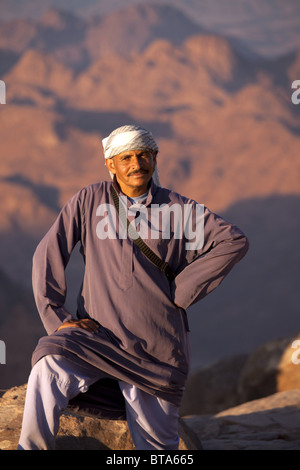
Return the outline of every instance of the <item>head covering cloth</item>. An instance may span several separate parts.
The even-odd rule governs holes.
[[[152,133],[141,127],[132,125],[126,125],[116,129],[107,137],[102,140],[103,150],[105,159],[111,158],[125,151],[140,150],[150,150],[157,153],[159,151],[159,147],[153,137]],[[156,164],[152,177],[153,180],[156,185],[161,186],[159,179],[158,169]],[[110,172],[112,179],[114,175]]]

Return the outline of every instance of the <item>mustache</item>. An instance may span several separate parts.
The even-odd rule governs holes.
[[[147,170],[143,169],[139,169],[135,170],[128,174],[128,176],[131,176],[137,174],[147,174],[148,172]]]

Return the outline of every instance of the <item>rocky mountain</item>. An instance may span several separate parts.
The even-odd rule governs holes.
[[[162,5],[141,4],[119,10],[103,17],[99,16],[86,20],[64,10],[52,9],[44,13],[37,21],[29,20],[14,20],[0,24],[0,48],[17,53],[23,53],[28,49],[48,53],[65,64],[71,65],[74,69],[81,69],[91,64],[96,60],[106,56],[118,54],[127,57],[134,53],[142,51],[157,38],[167,39],[177,46],[189,37],[200,32],[201,28],[181,12],[170,6],[162,4]]]
[[[149,3],[131,6],[125,9],[119,10],[104,17],[95,18],[92,22],[87,35],[86,42],[87,47],[93,60],[96,60],[107,55],[116,54],[126,58],[132,54],[141,52],[156,39],[166,39],[175,45],[179,45],[183,43],[185,39],[201,32],[201,28],[188,18],[180,11],[168,5],[161,5],[157,4],[154,6]]]
[[[300,119],[298,109],[291,101],[291,82],[298,78],[299,54],[296,49],[281,57],[265,59],[250,51],[243,43],[207,31],[168,5],[138,5],[103,17],[79,18],[69,12],[52,9],[36,20],[18,19],[0,23],[0,69],[7,88],[7,104],[0,107],[0,192],[2,204],[0,215],[0,268],[15,282],[31,290],[31,259],[36,244],[54,220],[62,204],[83,186],[100,179],[109,179],[103,160],[100,142],[113,128],[126,123],[139,123],[153,132],[160,146],[159,167],[162,184],[206,204],[212,210],[237,223],[249,235],[251,248],[245,259],[219,289],[189,312],[194,365],[206,364],[227,354],[247,352],[260,343],[284,332],[288,334],[296,328],[299,302],[296,285],[299,274],[297,247],[299,225]],[[81,277],[81,264],[77,256],[68,269],[70,280],[70,302]],[[35,311],[29,329],[41,326]],[[8,348],[8,358],[16,347],[16,342]],[[0,321],[0,340],[4,336]]]
[[[157,6],[172,6],[183,12],[194,22],[202,28],[209,30],[217,34],[228,36],[241,40],[253,50],[266,57],[277,57],[300,47],[300,41],[298,31],[300,12],[300,6],[298,0],[287,0],[283,2],[279,0],[251,0],[251,2],[242,2],[238,0],[223,0],[220,4],[220,0],[190,0],[186,3],[179,0],[156,0],[154,4],[148,0],[104,0],[100,2],[96,0],[87,0],[83,3],[75,0],[19,0],[17,4],[8,0],[1,0],[1,19],[6,20],[25,18],[37,20],[51,8],[60,8],[77,15],[84,19],[107,16],[127,7],[151,4]]]

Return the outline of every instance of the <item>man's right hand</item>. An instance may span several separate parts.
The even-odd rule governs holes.
[[[64,328],[70,327],[81,328],[91,332],[96,332],[99,328],[99,324],[95,321],[89,318],[83,318],[85,319],[73,320],[67,321],[60,326],[56,331],[58,331]]]

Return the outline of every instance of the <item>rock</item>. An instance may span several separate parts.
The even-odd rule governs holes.
[[[245,353],[240,355],[232,356],[216,362],[206,367],[191,374],[187,382],[180,412],[181,416],[193,414],[213,414],[241,403],[240,399],[237,392],[237,386],[241,371],[246,362],[247,358]]]
[[[300,388],[300,378],[297,352],[300,346],[300,333],[292,336],[276,339],[263,344],[254,350],[249,356],[242,370],[238,383],[238,395],[240,403],[270,395],[277,392]],[[299,340],[299,346],[295,342]]]
[[[20,434],[26,390],[26,386],[25,385],[18,387],[14,387],[4,393],[0,399],[0,450],[15,450],[17,446]]]
[[[197,416],[186,417],[184,420],[196,433],[201,441],[204,450],[300,450],[300,389],[296,389],[276,393],[264,398],[245,403],[238,406],[221,412],[215,415]]]
[[[61,417],[60,423],[60,427],[56,442],[56,450],[133,450],[134,446],[128,428],[126,421],[118,420],[111,420],[99,419],[66,410]],[[26,384],[21,386],[12,388],[5,393],[0,399],[0,450],[16,450],[20,434],[26,390]],[[180,450],[194,450],[201,449],[201,444],[196,435],[184,421],[179,419]]]
[[[181,416],[196,414],[214,414],[245,402],[267,396],[277,392],[300,388],[300,378],[298,361],[300,363],[300,333],[291,336],[275,339],[265,343],[257,348],[250,354],[242,354],[222,359],[202,369],[193,372],[188,379],[180,412]]]
[[[181,418],[179,423],[180,435],[180,450],[193,450],[197,449],[212,450],[300,450],[300,389],[294,389],[273,394],[267,397],[245,403],[216,414],[206,415],[197,415]],[[129,450],[134,449],[126,422],[102,420],[67,411],[62,415],[57,442],[57,450]],[[0,399],[0,450],[15,450],[19,439],[26,389],[26,385],[9,389]]]

